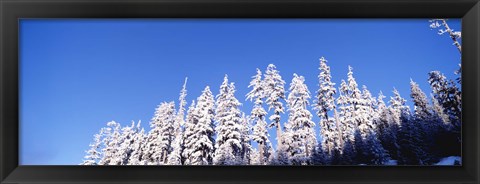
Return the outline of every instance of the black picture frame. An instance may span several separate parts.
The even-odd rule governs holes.
[[[0,44],[0,77],[0,183],[178,183],[479,183],[479,154],[479,92],[480,10],[479,0],[296,0],[263,0],[113,0],[109,1],[103,0],[0,0],[0,27],[1,33]],[[463,118],[462,137],[462,166],[427,167],[417,166],[299,166],[178,166],[19,166],[18,158],[19,138],[19,121],[18,24],[20,18],[438,18],[436,17],[462,18],[462,64],[463,68],[462,77]]]

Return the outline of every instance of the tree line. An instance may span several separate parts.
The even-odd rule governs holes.
[[[333,82],[327,60],[321,56],[319,63],[318,88],[313,97],[305,82],[305,78],[295,73],[287,89],[280,73],[273,64],[268,65],[264,72],[258,69],[251,79],[246,99],[253,102],[253,109],[248,115],[240,110],[241,103],[235,96],[235,84],[225,75],[216,97],[207,85],[201,95],[187,107],[186,96],[187,78],[180,92],[178,106],[173,102],[162,102],[156,109],[148,132],[140,126],[140,122],[123,127],[117,122],[111,121],[95,135],[82,165],[384,165],[395,159],[397,165],[430,165],[436,163],[443,157],[461,155],[461,68],[455,72],[459,77],[455,80],[448,79],[439,71],[428,72],[428,82],[432,90],[428,97],[414,80],[410,80],[410,98],[413,103],[413,109],[406,105],[406,100],[395,88],[389,100],[385,101],[385,97],[381,91],[375,98],[364,84],[360,88],[353,74],[353,68],[348,66],[347,80],[341,80],[340,86]],[[442,25],[448,29],[440,29],[439,34],[448,33],[461,53],[459,42],[460,33],[452,31],[443,19],[434,19],[430,28],[438,28]],[[272,144],[268,129],[276,130],[276,150]],[[320,118],[319,123],[312,120],[314,114]],[[282,115],[287,117],[287,122],[281,122]],[[316,135],[316,128],[320,129],[320,135]]]
[[[457,85],[460,81],[449,80],[439,71],[430,71],[428,80],[432,91],[429,99],[416,82],[410,81],[410,97],[413,103],[413,110],[405,104],[405,100],[395,88],[388,102],[384,101],[385,96],[380,92],[377,97],[373,96],[364,84],[360,89],[354,77],[352,67],[348,67],[347,80],[342,80],[337,90],[333,81],[326,58],[321,57],[318,78],[319,88],[316,92],[312,103],[312,97],[303,77],[295,73],[286,94],[285,83],[275,65],[269,64],[264,74],[258,68],[248,87],[252,90],[245,97],[254,104],[249,116],[240,110],[241,103],[235,96],[235,85],[225,76],[216,96],[212,94],[210,87],[206,86],[201,95],[186,108],[186,80],[180,93],[178,109],[173,101],[161,103],[156,109],[150,124],[151,130],[147,132],[140,126],[140,122],[123,127],[114,121],[110,122],[95,135],[83,163],[85,165],[355,165],[359,164],[374,165],[382,165],[393,159],[404,165],[428,165],[439,161],[442,157],[461,154],[461,90]],[[269,128],[274,128],[277,134],[275,151],[270,141]],[[309,109],[313,109],[315,115],[321,118],[319,122],[312,122],[313,115]],[[281,117],[286,114],[288,121],[282,124]],[[316,135],[315,127],[320,128],[320,136]],[[257,143],[256,147],[252,146],[252,142]]]

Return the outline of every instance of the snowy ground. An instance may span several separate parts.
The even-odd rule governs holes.
[[[440,159],[441,160],[437,163],[433,165],[441,165],[445,166],[452,165],[461,165],[461,157],[457,156],[449,156],[451,157],[447,157]],[[387,165],[397,165],[397,160],[389,160],[384,164]],[[456,164],[454,163],[457,162]]]
[[[387,165],[397,165],[397,160],[389,160],[384,164]]]
[[[451,157],[446,157],[441,159],[440,162],[439,162],[433,165],[455,165],[456,160],[457,162],[458,163],[456,164],[461,165],[461,157],[457,156],[449,156]]]

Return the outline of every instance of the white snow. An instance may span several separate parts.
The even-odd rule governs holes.
[[[397,160],[388,160],[388,161],[383,164],[385,165],[397,165]]]
[[[461,157],[457,156],[451,156],[443,158],[437,163],[433,165],[455,165],[455,163],[457,160],[460,165],[461,163]]]

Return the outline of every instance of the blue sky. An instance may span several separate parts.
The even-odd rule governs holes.
[[[332,71],[333,81],[340,85],[341,79],[345,79],[350,64],[358,84],[365,85],[376,96],[381,89],[388,99],[394,86],[410,105],[409,88],[410,77],[428,94],[432,91],[427,84],[427,72],[440,69],[450,80],[455,78],[454,72],[458,67],[460,55],[447,35],[439,36],[436,31],[430,29],[428,19],[234,19],[61,19],[21,19],[20,27],[20,165],[75,165],[80,163],[94,135],[109,121],[114,120],[124,125],[140,120],[146,129],[156,106],[163,101],[177,101],[184,78],[188,77],[188,102],[198,97],[205,86],[209,85],[216,96],[224,75],[228,74],[231,82],[235,82],[237,88],[236,97],[243,103],[242,110],[248,114],[253,103],[245,101],[245,95],[249,90],[247,86],[257,67],[264,71],[269,63],[274,63],[288,86],[294,73],[305,76],[312,97],[318,87],[319,57],[325,56]],[[451,19],[447,22],[454,30],[461,30],[460,19]],[[275,132],[271,130],[271,142],[275,142]]]

